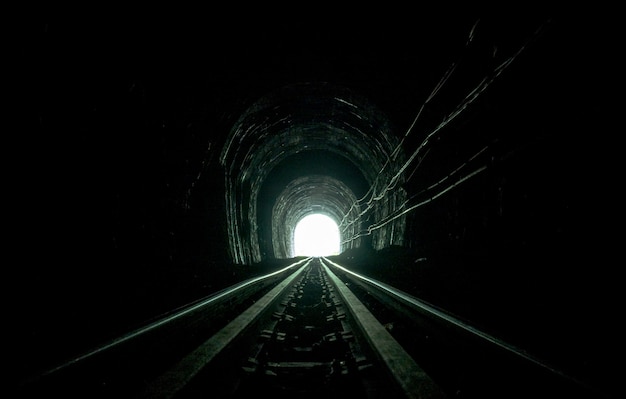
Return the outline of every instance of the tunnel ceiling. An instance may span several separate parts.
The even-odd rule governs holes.
[[[292,238],[297,224],[304,217],[314,213],[320,213],[328,216],[341,226],[341,222],[345,219],[349,220],[358,218],[360,208],[357,203],[357,199],[352,190],[341,181],[328,176],[320,175],[305,175],[290,182],[275,200],[271,216],[273,250],[277,257],[284,258],[293,256],[294,251]],[[355,236],[358,232],[354,228],[341,231],[342,236]],[[357,239],[354,245],[358,245],[361,241]]]
[[[489,142],[498,134],[488,125],[502,122],[483,119],[472,123],[473,112],[492,105],[482,95],[501,72],[509,66],[545,20],[540,14],[531,17],[485,18],[480,9],[466,14],[425,15],[403,18],[386,30],[378,30],[364,21],[339,19],[323,27],[292,21],[262,27],[229,62],[235,72],[251,62],[255,67],[254,79],[243,78],[228,89],[246,99],[233,108],[226,138],[220,144],[219,164],[223,171],[226,234],[229,256],[235,263],[256,263],[265,259],[286,257],[290,252],[291,233],[298,219],[318,209],[337,220],[342,234],[342,249],[366,246],[376,249],[405,244],[407,228],[404,211],[455,186],[455,182],[474,168],[479,171],[492,154],[482,149],[496,147]],[[291,41],[280,30],[286,26],[296,29],[299,40]],[[510,21],[523,21],[523,30]],[[412,184],[404,184],[407,178],[413,179]],[[454,175],[460,164],[464,169]],[[471,122],[472,128],[460,127]]]
[[[356,238],[364,220],[393,212],[396,201],[380,201],[362,212],[357,201],[367,194],[366,188],[381,186],[392,179],[404,159],[398,140],[386,116],[371,103],[345,87],[323,83],[315,84],[307,83],[286,86],[260,99],[239,118],[223,148],[220,160],[225,170],[227,217],[231,256],[239,263],[259,262],[268,256],[282,258],[290,256],[293,230],[298,220],[313,212],[328,214],[340,225],[345,248],[361,245],[361,240]],[[373,246],[384,247],[392,244],[383,232],[373,238]],[[384,199],[404,196],[401,188],[385,193]],[[396,235],[395,240],[402,240],[401,236]]]
[[[307,150],[287,157],[273,168],[261,188],[258,197],[259,225],[259,235],[262,254],[273,253],[279,256],[290,254],[291,243],[289,239],[290,233],[297,221],[312,211],[319,213],[326,213],[339,224],[343,216],[349,214],[354,209],[346,209],[346,205],[353,204],[366,193],[367,184],[361,172],[352,161],[334,152],[322,150]],[[307,205],[293,203],[298,199],[311,202]],[[272,231],[271,242],[267,241],[270,237],[268,228]],[[330,200],[329,205],[323,205]]]

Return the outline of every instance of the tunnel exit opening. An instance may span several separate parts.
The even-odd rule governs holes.
[[[312,256],[316,257],[336,255],[340,253],[341,245],[341,240],[338,225],[333,219],[323,214],[311,214],[301,219],[297,224],[294,231],[293,240],[293,256]]]

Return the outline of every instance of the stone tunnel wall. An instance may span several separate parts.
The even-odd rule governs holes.
[[[309,152],[328,153],[345,160],[365,184],[377,190],[368,192],[363,206],[359,200],[355,204],[348,202],[364,191],[345,195],[340,191],[328,189],[333,180],[331,175],[320,188],[320,196],[314,197],[318,203],[314,204],[311,197],[302,202],[297,199],[310,193],[286,182],[288,187],[295,187],[295,191],[283,197],[295,196],[296,200],[284,205],[306,207],[289,213],[303,217],[316,205],[327,209],[337,222],[345,225],[343,235],[346,239],[345,247],[358,247],[363,241],[358,238],[363,234],[369,235],[368,226],[394,212],[402,203],[403,190],[399,184],[389,185],[402,161],[403,153],[389,123],[382,113],[364,99],[344,88],[324,84],[320,85],[297,85],[284,88],[261,99],[246,112],[234,126],[222,152],[221,162],[225,169],[227,215],[230,254],[236,263],[258,263],[266,257],[288,257],[290,235],[298,220],[288,217],[286,226],[273,219],[266,237],[259,237],[259,194],[276,167],[283,162],[291,161],[300,175],[306,176],[319,167],[313,159],[309,165],[303,160]],[[403,241],[403,219],[399,218],[389,225],[382,226],[372,235],[371,242],[378,249]],[[269,247],[274,250],[262,252],[262,241],[274,241]],[[281,203],[261,204],[269,209],[282,208]],[[352,192],[355,182],[345,182],[343,186]],[[356,220],[349,219],[357,208],[361,209]],[[352,208],[352,213],[338,214],[338,210],[346,211]],[[340,207],[332,204],[338,201],[342,203]],[[330,168],[327,173],[338,173]],[[396,176],[401,183],[402,176]],[[269,198],[270,203],[277,198]],[[386,232],[393,229],[393,234]]]

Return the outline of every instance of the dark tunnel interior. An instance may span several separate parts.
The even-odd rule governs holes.
[[[611,363],[622,338],[618,332],[620,279],[611,224],[616,223],[618,131],[609,122],[609,78],[616,67],[605,47],[611,38],[592,12],[575,16],[545,7],[499,12],[469,8],[457,13],[392,11],[365,18],[320,15],[245,19],[238,14],[164,15],[160,18],[98,14],[27,21],[13,33],[19,49],[15,74],[18,130],[6,132],[8,156],[9,241],[4,278],[19,354],[14,369],[19,375],[37,372],[169,311],[242,280],[290,263],[294,225],[307,214],[323,213],[338,221],[342,244],[337,260],[447,310],[592,382],[611,387],[619,378]]]
[[[273,237],[273,221],[287,219],[279,224],[295,228],[297,222],[309,212],[328,213],[337,221],[350,212],[351,205],[366,193],[366,184],[364,178],[351,161],[341,155],[326,151],[309,150],[290,156],[279,164],[275,166],[259,191],[258,205],[259,209],[258,225],[261,255],[262,258],[273,257],[290,257],[291,252],[288,248],[291,234],[285,234],[281,237],[282,230],[276,228],[277,237]],[[311,201],[310,205],[297,203]]]

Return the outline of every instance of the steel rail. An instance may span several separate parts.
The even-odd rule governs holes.
[[[364,287],[368,287],[371,294],[379,298],[384,297],[386,300],[390,298],[414,311],[425,315],[454,327],[498,348],[551,373],[556,376],[577,385],[586,390],[593,390],[593,388],[586,383],[566,373],[555,366],[541,360],[522,349],[490,334],[454,316],[449,313],[411,295],[387,284],[351,271],[337,263],[326,258],[322,258],[322,262],[330,265],[334,268],[339,270],[349,279],[353,282]]]
[[[376,354],[387,368],[391,375],[407,398],[422,399],[426,398],[433,399],[446,397],[444,392],[391,335],[388,331],[372,314],[365,306],[328,267],[322,262],[323,269],[331,279],[353,317]]]
[[[180,391],[223,350],[263,315],[267,308],[275,302],[291,284],[294,279],[302,274],[307,265],[312,261],[309,257],[297,271],[291,274],[227,325],[186,356],[176,364],[148,385],[140,397],[165,399],[174,397]]]

